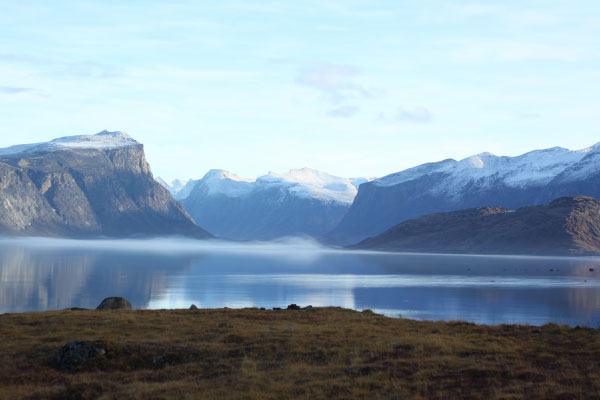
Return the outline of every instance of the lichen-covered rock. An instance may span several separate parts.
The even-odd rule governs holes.
[[[131,310],[132,306],[130,302],[126,299],[122,297],[110,297],[104,299],[96,309],[99,310]]]
[[[96,344],[88,341],[73,341],[69,342],[59,349],[57,359],[57,365],[60,370],[66,372],[75,372],[80,367],[82,367],[88,364],[93,360],[105,354],[106,352],[103,348]]]

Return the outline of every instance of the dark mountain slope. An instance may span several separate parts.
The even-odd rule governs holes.
[[[559,198],[547,205],[524,207],[514,211],[499,207],[488,207],[432,214],[403,222],[377,236],[366,239],[351,248],[357,249],[372,249],[419,252],[462,253],[497,254],[566,255],[600,254],[600,202],[594,198],[583,196]]]

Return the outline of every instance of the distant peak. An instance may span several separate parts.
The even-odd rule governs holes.
[[[127,139],[131,139],[131,138],[127,133],[120,131],[112,131],[104,130],[100,132],[94,135],[94,136],[98,136],[116,138]]]
[[[203,178],[203,180],[226,179],[234,181],[248,182],[252,182],[256,179],[252,178],[244,178],[237,175],[226,170],[218,169],[210,169]]]
[[[52,140],[50,143],[56,145],[63,147],[76,148],[88,148],[107,149],[139,145],[139,143],[133,139],[126,133],[118,131],[110,131],[104,130],[94,135],[88,135],[68,136]]]
[[[93,135],[82,135],[61,137],[47,142],[17,145],[2,149],[0,149],[0,156],[11,156],[59,150],[67,148],[72,149],[112,149],[133,146],[138,146],[141,144],[125,133],[120,131],[112,132],[105,130]]]

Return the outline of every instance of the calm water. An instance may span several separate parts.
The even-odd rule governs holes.
[[[284,307],[291,303],[318,306],[339,306],[361,310],[367,308],[392,316],[434,320],[450,320],[457,319],[489,324],[512,323],[540,324],[554,322],[597,327],[600,322],[600,259],[459,256],[363,253],[329,250],[308,242],[296,241],[274,244],[234,244],[177,240],[125,241],[74,241],[39,239],[2,239],[0,243],[0,313],[61,309],[74,306],[93,308],[106,296],[123,296],[130,300],[135,308],[186,308],[193,303],[200,307]]]

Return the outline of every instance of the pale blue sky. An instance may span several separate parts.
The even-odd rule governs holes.
[[[306,166],[343,176],[382,176],[420,163],[448,158],[459,158],[485,151],[512,156],[536,148],[559,146],[575,149],[586,147],[600,140],[600,1],[580,1],[425,1],[200,1],[0,1],[0,147],[70,135],[95,133],[104,129],[125,131],[145,145],[154,173],[167,178],[199,178],[210,168],[223,168],[247,177]]]

